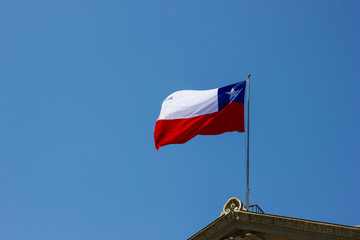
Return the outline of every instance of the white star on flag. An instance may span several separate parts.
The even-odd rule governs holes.
[[[227,92],[225,93],[230,95],[230,98],[229,96],[230,100],[233,96],[237,94],[238,90],[235,90],[233,87],[230,92]]]

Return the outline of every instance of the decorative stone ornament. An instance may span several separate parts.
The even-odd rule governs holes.
[[[224,240],[262,240],[264,239],[257,236],[256,235],[251,233],[246,233],[244,237],[238,236],[233,236],[225,238]]]
[[[230,212],[234,212],[247,211],[247,210],[243,205],[241,201],[237,198],[236,197],[232,197],[226,202],[223,208],[223,210],[220,215],[221,216],[229,214]]]

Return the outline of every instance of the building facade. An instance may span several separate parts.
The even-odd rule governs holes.
[[[307,239],[318,240],[341,240],[360,239],[360,228],[306,220],[272,215],[256,212],[251,212],[247,210],[239,199],[233,197],[228,200],[224,206],[221,215],[216,220],[188,239],[190,240],[303,240]]]

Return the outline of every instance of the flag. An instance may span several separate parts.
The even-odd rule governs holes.
[[[160,114],[156,122],[154,134],[155,146],[157,150],[161,147],[170,144],[181,144],[186,142],[198,135],[216,135],[221,133],[234,131],[245,132],[244,115],[244,101],[246,82],[244,81],[216,89],[206,90],[184,90],[175,92],[169,96],[163,101]]]

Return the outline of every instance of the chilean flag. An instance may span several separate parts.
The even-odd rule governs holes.
[[[181,144],[186,142],[198,135],[216,135],[221,133],[234,131],[245,132],[244,115],[244,101],[246,82],[244,81],[238,83],[215,89],[198,91],[194,90],[184,90],[175,92],[166,98],[162,104],[161,111],[155,125],[154,137],[155,141],[155,146],[157,150],[161,147],[170,144]]]

